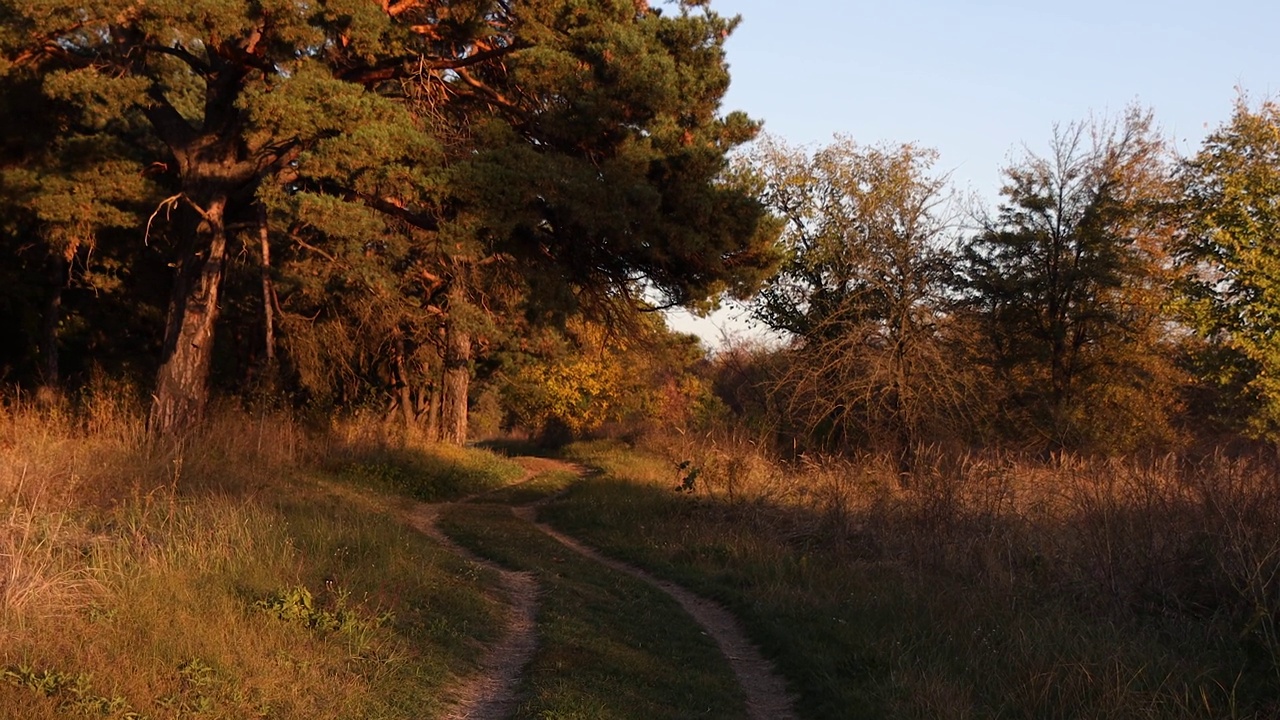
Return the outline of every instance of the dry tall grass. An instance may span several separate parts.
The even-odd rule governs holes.
[[[1039,667],[995,685],[1014,709],[1127,717],[1138,710],[1150,717],[1280,717],[1280,561],[1280,462],[1270,455],[1096,459],[1064,454],[1045,460],[1011,454],[977,453],[961,456],[921,453],[915,472],[904,478],[893,459],[869,454],[854,458],[806,458],[786,463],[750,443],[719,438],[678,438],[654,444],[667,460],[644,468],[651,482],[673,488],[696,467],[695,493],[706,500],[689,508],[694,525],[666,524],[673,559],[703,557],[699,545],[741,545],[713,551],[762,567],[764,556],[748,561],[755,538],[780,538],[794,556],[827,563],[828,573],[810,582],[836,586],[842,574],[899,578],[886,584],[919,588],[904,616],[923,613],[937,643],[888,654],[904,660],[954,645],[954,658],[940,665],[908,666],[896,678],[916,677],[907,684],[913,703],[936,701],[937,707],[972,707],[950,696],[986,684],[936,674],[950,662],[991,673]],[[760,601],[794,592],[792,578],[773,591],[761,584],[749,592]],[[986,646],[978,631],[994,633],[991,647],[1007,655],[997,663],[979,660]],[[914,704],[907,717],[969,716],[965,712],[937,714]],[[735,542],[723,538],[744,523],[754,529]],[[1084,706],[1059,701],[1067,696],[1093,698]],[[802,593],[830,594],[814,584]],[[754,570],[756,579],[783,571]],[[769,563],[791,563],[780,554]],[[634,464],[620,474],[636,476]],[[661,533],[649,542],[669,542]]]
[[[787,464],[749,443],[722,440],[700,441],[668,440],[660,447],[667,457],[688,460],[699,469],[697,490],[709,497],[753,505],[786,533],[798,537],[816,535],[872,553],[1002,582],[1035,581],[1092,603],[1139,612],[1166,614],[1229,614],[1246,622],[1280,652],[1275,622],[1280,616],[1280,462],[1273,456],[1228,457],[1222,453],[1192,460],[1171,455],[1153,459],[1093,459],[1061,453],[1044,462],[1015,454],[979,453],[957,456],[922,453],[915,472],[904,478],[891,458],[868,454],[854,459],[808,458]]]
[[[89,392],[81,407],[73,409],[65,402],[39,405],[18,399],[0,404],[0,585],[0,611],[12,620],[34,612],[51,615],[64,612],[69,605],[82,605],[102,591],[102,572],[86,559],[103,557],[105,547],[121,540],[121,531],[132,544],[146,544],[141,521],[158,513],[173,514],[181,498],[213,493],[241,495],[261,482],[263,472],[287,467],[296,460],[304,437],[294,421],[283,416],[251,416],[223,411],[196,437],[161,443],[147,437],[141,408],[117,388]],[[111,513],[132,519],[107,530],[87,518]]]
[[[148,717],[417,717],[439,705],[443,690],[478,652],[475,642],[493,631],[497,602],[485,589],[493,580],[468,570],[446,550],[371,509],[349,508],[329,495],[316,479],[331,478],[327,465],[356,468],[394,448],[418,463],[404,473],[411,482],[430,482],[430,475],[415,472],[435,456],[397,439],[353,427],[306,431],[290,417],[218,407],[196,435],[160,442],[146,435],[142,408],[116,387],[88,393],[79,405],[28,402],[18,397],[0,403],[0,717],[60,717],[79,714],[139,712]]]

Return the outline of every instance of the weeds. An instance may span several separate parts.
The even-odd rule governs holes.
[[[332,588],[333,582],[329,581],[329,591],[332,597],[328,607],[322,606],[305,586],[299,585],[271,595],[255,602],[254,606],[281,621],[298,624],[305,628],[325,633],[331,632],[354,636],[366,636],[371,631],[388,623],[395,616],[391,613],[379,613],[367,618],[359,610],[349,606],[350,593],[343,588]]]
[[[59,711],[64,714],[88,717],[112,716],[124,720],[143,720],[147,717],[132,709],[126,699],[120,696],[104,696],[95,691],[92,675],[84,673],[70,674],[48,669],[37,671],[29,666],[22,665],[4,668],[0,673],[0,678],[12,685],[28,689],[40,696],[53,699]]]

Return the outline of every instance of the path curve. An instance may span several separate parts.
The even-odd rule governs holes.
[[[730,665],[746,697],[748,717],[754,720],[799,720],[781,676],[773,665],[748,638],[734,615],[718,603],[700,596],[672,582],[658,578],[634,566],[611,558],[546,524],[537,522],[537,508],[557,497],[553,496],[531,504],[512,508],[513,512],[568,548],[600,564],[638,579],[662,591],[675,600],[715,641]],[[582,472],[583,468],[565,463],[560,468]]]
[[[506,630],[502,638],[485,651],[479,674],[465,681],[454,693],[454,707],[443,716],[443,720],[502,720],[513,713],[518,703],[517,691],[524,669],[532,658],[537,646],[536,622],[539,588],[532,573],[506,569],[473,553],[456,543],[440,530],[436,523],[441,509],[449,504],[416,503],[406,518],[414,528],[434,539],[452,552],[497,574],[508,609]]]
[[[441,720],[503,720],[513,714],[519,701],[517,691],[525,668],[532,658],[537,646],[536,618],[538,608],[539,588],[533,573],[510,570],[477,555],[455,542],[439,529],[437,521],[442,510],[454,504],[467,502],[495,490],[470,495],[453,502],[441,503],[403,502],[400,508],[392,508],[372,497],[341,485],[325,483],[330,492],[397,515],[415,529],[436,541],[451,553],[497,574],[506,608],[507,627],[499,641],[489,646],[481,659],[479,673],[465,680],[450,693],[453,707],[446,711]],[[525,483],[540,472],[526,465],[526,474],[506,488]]]

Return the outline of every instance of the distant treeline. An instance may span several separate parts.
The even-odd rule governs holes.
[[[1210,134],[1194,157],[1176,158],[1148,111],[1134,107],[1120,117],[1056,126],[1044,154],[1028,151],[1004,170],[1000,205],[992,209],[963,204],[934,170],[935,153],[912,145],[865,147],[845,138],[813,152],[762,142],[744,165],[766,205],[785,223],[781,236],[782,264],[755,300],[755,316],[789,338],[782,349],[738,347],[722,356],[721,391],[738,409],[801,446],[822,449],[874,448],[891,450],[907,463],[922,446],[998,444],[1042,452],[1066,449],[1105,453],[1166,450],[1244,438],[1273,441],[1280,435],[1280,107],[1268,100],[1253,106],[1241,96],[1230,121]]]

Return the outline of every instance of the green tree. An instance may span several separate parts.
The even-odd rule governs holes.
[[[949,247],[948,197],[945,178],[931,172],[937,153],[911,145],[865,147],[843,138],[811,154],[771,142],[763,146],[754,162],[767,204],[785,223],[781,241],[785,260],[756,299],[755,314],[763,323],[792,337],[781,385],[788,397],[788,413],[810,433],[836,445],[871,439],[896,450],[906,467],[928,430],[938,431],[958,420],[965,389],[947,335],[950,279],[953,257]]]
[[[1229,414],[1239,419],[1253,436],[1271,439],[1280,438],[1280,338],[1275,330],[1280,326],[1280,177],[1280,105],[1270,99],[1253,108],[1241,96],[1230,121],[1208,136],[1199,152],[1181,167],[1186,230],[1178,246],[1178,259],[1187,272],[1184,306],[1189,323],[1205,341],[1200,370],[1215,384],[1227,390],[1231,405]]]
[[[282,244],[277,286],[312,292],[292,297],[336,315],[358,305],[396,309],[386,338],[359,352],[402,362],[423,347],[438,347],[442,355],[442,432],[452,442],[465,439],[467,390],[477,329],[490,288],[477,287],[496,265],[515,267],[531,288],[578,304],[590,297],[637,299],[646,286],[658,289],[671,303],[696,303],[726,289],[746,293],[770,261],[757,202],[720,179],[726,151],[754,135],[757,126],[739,113],[721,117],[718,106],[728,81],[722,43],[735,24],[690,1],[668,14],[631,0],[584,4],[562,0],[517,4],[495,0],[330,0],[314,3],[229,1],[197,2],[111,0],[90,5],[0,1],[0,71],[8,78],[39,78],[43,92],[87,117],[120,118],[143,130],[115,157],[149,173],[167,197],[147,223],[136,222],[139,240],[162,244],[176,269],[151,420],[162,433],[198,419],[207,400],[214,336],[229,258]],[[345,299],[327,305],[317,300],[324,277]],[[312,277],[285,276],[309,265]],[[361,292],[386,302],[359,300]]]
[[[969,299],[984,325],[996,377],[1007,393],[1002,403],[1018,433],[1051,447],[1078,446],[1122,447],[1166,434],[1174,374],[1165,340],[1165,307],[1170,279],[1167,246],[1171,231],[1167,210],[1171,189],[1166,151],[1148,112],[1132,109],[1118,122],[1076,123],[1055,129],[1048,156],[1031,155],[1005,170],[1004,204],[965,248],[964,272]]]
[[[121,0],[93,4],[5,2],[1,7],[6,75],[32,74],[41,78],[45,94],[77,108],[87,124],[96,118],[120,118],[149,132],[133,140],[143,167],[153,167],[170,197],[158,212],[170,220],[145,240],[168,243],[175,272],[151,417],[153,428],[166,433],[200,418],[206,403],[215,329],[232,228],[261,216],[255,205],[270,181],[279,187],[307,176],[313,196],[376,209],[389,199],[381,193],[390,178],[413,173],[426,151],[411,116],[396,104],[366,90],[384,67],[412,58],[448,64],[461,59],[428,54],[425,39],[406,21],[394,22],[390,13],[372,3],[136,2]],[[327,222],[348,231],[361,222],[352,211],[325,213]],[[355,175],[353,165],[366,169],[355,186],[339,186],[327,181]],[[318,199],[309,206],[293,195],[299,210],[330,210]],[[134,159],[116,154],[101,163]],[[107,143],[97,143],[100,154],[111,150]],[[72,127],[66,136],[84,135]]]
[[[144,208],[149,210],[159,198],[154,183],[138,171],[137,156],[129,144],[137,129],[111,116],[86,116],[45,92],[41,78],[30,73],[15,73],[0,83],[0,259],[0,333],[9,340],[0,354],[0,375],[12,380],[34,380],[44,387],[57,388],[66,370],[85,371],[83,348],[103,345],[111,325],[119,338],[132,335],[138,328],[136,320],[149,317],[153,299],[144,296],[125,299],[139,276],[145,277],[154,260],[131,250],[133,244],[123,241]],[[96,359],[105,366],[110,356],[125,357],[113,343],[111,349]],[[77,128],[73,136],[59,133],[65,127]]]

